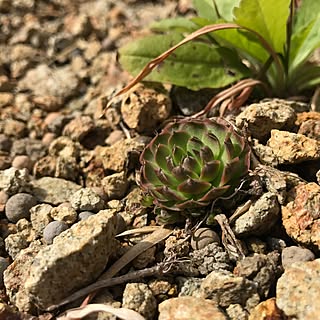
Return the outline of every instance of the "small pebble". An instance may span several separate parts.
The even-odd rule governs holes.
[[[52,209],[50,212],[50,214],[53,219],[54,220],[59,221],[63,221],[69,225],[73,224],[77,219],[77,211],[72,208],[70,203],[69,202],[66,202],[62,203],[56,207],[52,208]]]
[[[55,139],[55,134],[50,132],[46,133],[45,133],[41,141],[43,145],[48,146],[52,143],[51,142]]]
[[[196,230],[192,236],[191,241],[191,247],[195,250],[203,249],[205,247],[209,244],[214,242],[220,244],[220,239],[217,233],[212,230],[209,228],[200,228]]]
[[[12,167],[19,169],[26,168],[29,170],[31,169],[32,165],[32,163],[29,157],[25,155],[19,155],[15,156],[12,162]]]
[[[80,212],[78,216],[79,220],[84,220],[90,217],[90,216],[94,215],[94,213],[89,211],[82,211],[84,212]]]
[[[9,197],[7,193],[5,191],[1,190],[0,193],[0,212],[3,212],[5,210],[5,206],[7,201]]]
[[[310,250],[309,249],[296,246],[292,246],[283,249],[281,257],[282,259],[282,264],[285,269],[289,267],[294,263],[297,262],[308,261],[312,261],[316,258],[315,257],[314,253]]]
[[[29,219],[30,217],[30,209],[37,204],[37,201],[35,197],[29,194],[25,193],[17,193],[8,199],[7,203],[6,201],[5,212],[6,216],[10,222],[14,222],[15,223],[19,220],[23,218]]]
[[[82,188],[74,193],[71,197],[70,200],[72,206],[75,210],[84,211],[90,211],[97,212],[103,208],[104,206],[104,202],[103,200],[93,189],[89,188]]]
[[[9,265],[10,264],[8,260],[9,259],[3,258],[5,257],[0,257],[0,287],[2,286],[3,276],[3,274],[6,269]]]
[[[11,148],[12,144],[12,143],[11,139],[7,136],[3,134],[0,134],[0,151],[7,152],[9,152]]]
[[[46,226],[43,232],[43,237],[46,243],[48,244],[52,244],[54,238],[67,229],[68,229],[68,225],[65,222],[61,221],[52,221]]]

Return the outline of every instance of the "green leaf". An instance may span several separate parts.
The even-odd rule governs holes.
[[[199,17],[202,17],[212,21],[216,21],[218,18],[214,7],[213,0],[193,0],[193,6],[196,10]]]
[[[311,89],[320,84],[320,66],[309,63],[308,64],[302,65],[299,67],[295,69],[294,73],[290,75],[289,82],[289,86],[293,88],[298,92],[304,90]]]
[[[293,32],[297,33],[301,31],[307,27],[309,25],[311,21],[319,19],[320,11],[320,3],[319,1],[309,0],[302,0],[300,6],[297,10],[294,17]]]
[[[290,72],[293,72],[295,68],[296,68],[307,60],[314,50],[320,46],[320,1],[304,0],[301,5],[301,7],[297,10],[294,21],[290,50]]]
[[[263,64],[269,58],[269,54],[255,36],[249,32],[245,31],[236,30],[229,29],[227,30],[216,31],[214,35],[219,43],[234,47],[247,59],[252,63],[254,63],[257,61],[252,61],[252,58]]]
[[[211,20],[211,23],[223,19],[226,21],[232,21],[233,17],[233,8],[238,4],[240,0],[193,0],[193,7],[197,10],[198,16]]]
[[[193,90],[197,90],[203,88],[218,88],[226,86],[248,75],[248,70],[239,60],[235,52],[226,48],[218,48],[210,44],[202,42],[190,42],[180,47],[172,54],[145,79],[151,81],[163,82],[186,87]],[[156,35],[150,36],[131,42],[120,49],[120,62],[124,68],[134,75],[138,74],[140,71],[151,59],[156,57],[184,38],[179,34],[174,33],[169,35]]]
[[[223,45],[237,49],[244,57],[252,62],[251,59],[252,57],[256,60],[263,63],[268,59],[269,55],[265,48],[261,44],[256,36],[248,32],[235,29],[227,29],[225,30],[221,30],[210,33],[206,36],[213,37],[213,42],[215,41],[222,45]],[[204,18],[195,17],[191,19],[198,27],[203,27],[210,24],[211,22]],[[217,21],[221,23],[221,20]],[[255,63],[257,62],[253,61]]]
[[[240,25],[256,31],[270,44],[277,53],[284,53],[284,49],[286,42],[286,25],[289,14],[289,10],[290,0],[241,0],[239,6],[239,7],[234,8],[235,22]]]
[[[180,33],[186,32],[190,33],[196,30],[197,26],[190,20],[185,18],[179,17],[177,18],[171,18],[165,19],[155,22],[154,22],[150,25],[150,29],[153,31],[163,32],[174,31]]]

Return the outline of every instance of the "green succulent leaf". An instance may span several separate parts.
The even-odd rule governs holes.
[[[158,207],[176,211],[184,210],[188,208],[205,206],[218,197],[233,190],[239,183],[239,179],[248,173],[250,150],[245,138],[234,131],[232,126],[223,120],[205,119],[184,119],[168,125],[152,140],[142,153],[140,158],[141,166],[141,174],[140,185],[143,190],[154,198],[154,204]],[[151,154],[154,158],[150,159]]]
[[[226,86],[244,77],[248,74],[247,68],[241,63],[236,53],[229,49],[217,47],[210,43],[198,42],[194,41],[186,44],[178,49],[171,55],[153,72],[145,80],[163,82],[186,87],[193,90],[197,90],[201,88],[217,88]],[[151,60],[178,42],[183,38],[181,34],[175,33],[165,35],[154,35],[133,41],[123,47],[119,50],[120,56],[120,62],[122,66],[134,75],[137,75],[144,66]],[[222,53],[226,56],[226,60],[224,60]]]

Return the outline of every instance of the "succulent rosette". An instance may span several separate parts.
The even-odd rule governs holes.
[[[231,194],[239,184],[241,178],[248,173],[250,161],[250,148],[245,138],[235,131],[231,124],[220,118],[213,119],[188,119],[178,120],[166,126],[161,133],[157,134],[146,147],[140,157],[141,167],[139,184],[143,191],[150,196],[157,207],[176,211],[181,211],[191,208],[207,206],[214,200],[223,195]]]

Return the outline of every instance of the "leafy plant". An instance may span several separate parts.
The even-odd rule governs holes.
[[[203,88],[224,88],[231,84],[232,86],[222,91],[210,101],[203,113],[223,101],[220,113],[224,114],[224,109],[241,105],[250,95],[254,86],[259,84],[262,88],[264,96],[286,97],[300,95],[320,84],[320,69],[319,62],[311,62],[309,58],[320,45],[320,1],[303,0],[301,6],[297,6],[295,1],[281,0],[192,0],[199,17],[189,19],[183,18],[166,19],[152,24],[150,29],[164,34],[155,34],[133,41],[120,49],[120,61],[124,68],[136,76],[119,94],[124,92],[143,79],[169,83],[195,90]]]
[[[239,183],[240,179],[248,172],[250,159],[250,149],[244,137],[235,132],[232,126],[224,120],[218,118],[217,120],[209,119],[182,119],[167,125],[148,145],[141,154],[140,161],[142,165],[141,170],[140,186],[152,199],[154,204],[158,207],[176,211],[180,211],[191,208],[205,206],[222,195],[232,192]]]

